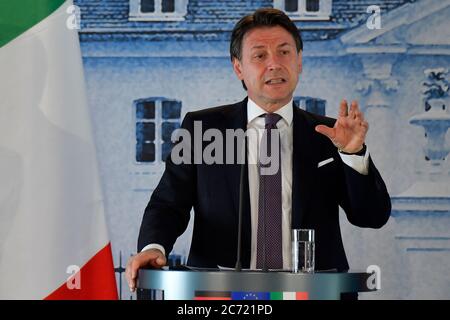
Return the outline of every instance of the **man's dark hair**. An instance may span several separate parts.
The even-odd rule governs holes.
[[[298,52],[303,50],[303,44],[300,33],[296,26],[284,12],[280,10],[272,8],[262,8],[257,10],[252,14],[245,16],[238,21],[232,32],[230,44],[230,57],[232,62],[234,58],[241,60],[242,56],[242,45],[243,39],[246,33],[255,28],[262,27],[272,27],[279,26],[283,28],[291,34],[295,41],[297,50]],[[242,81],[245,91],[247,89],[243,81]]]

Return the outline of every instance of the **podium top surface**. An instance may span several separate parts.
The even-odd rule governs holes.
[[[242,292],[307,292],[310,299],[340,299],[340,293],[377,291],[374,284],[374,274],[363,272],[347,272],[343,273],[333,272],[301,273],[294,273],[283,271],[277,272],[245,271],[241,272],[231,271],[207,270],[185,271],[140,269],[138,277],[138,288],[143,289],[164,290],[164,299],[194,299],[198,291]]]

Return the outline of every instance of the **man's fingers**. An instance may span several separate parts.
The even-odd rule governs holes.
[[[125,271],[125,275],[128,283],[129,281],[130,283],[131,277],[131,263],[132,259],[131,257],[127,263],[126,269]]]
[[[160,268],[166,265],[166,261],[165,257],[161,256],[160,256],[155,259],[154,258],[151,262],[151,265],[154,267]]]
[[[355,100],[352,101],[349,108],[347,101],[343,99],[340,104],[339,113],[339,117],[347,117],[347,116],[351,119],[355,119],[360,118],[362,122],[363,120],[363,115],[361,111],[359,109],[358,102]]]
[[[348,114],[348,108],[347,101],[344,99],[343,99],[340,104],[339,113],[339,117],[346,117]]]
[[[364,122],[364,116],[362,112],[358,110],[355,112],[355,118],[362,122],[363,120]]]
[[[328,127],[324,125],[319,125],[315,127],[315,130],[320,133],[324,135],[333,140],[335,136],[335,129],[333,128]]]
[[[361,125],[366,131],[366,133],[369,129],[369,125],[367,121],[363,121],[362,120]]]
[[[166,260],[165,257],[161,257],[163,256],[159,257],[156,259],[157,264],[161,266],[164,266],[166,264]]]
[[[351,106],[350,104],[350,108],[349,115],[351,119],[355,119],[357,117],[357,113],[359,112],[358,104],[357,101],[352,101]]]
[[[129,284],[130,292],[134,292],[136,288],[136,281],[134,280],[130,280]]]
[[[130,276],[131,280],[132,280],[136,279],[137,273],[137,269],[139,268],[139,264],[136,259],[131,263],[130,272]]]
[[[135,290],[135,286],[136,270],[134,270],[135,266],[134,266],[136,262],[135,257],[131,257],[127,264],[126,271],[125,270],[126,279],[130,289],[132,292]]]
[[[130,288],[131,291],[132,282],[130,274],[128,268],[127,268],[125,272],[126,279],[127,283]]]

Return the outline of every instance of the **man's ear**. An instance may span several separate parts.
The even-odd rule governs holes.
[[[298,54],[299,59],[298,60],[298,72],[299,74],[302,73],[302,51],[300,50]]]
[[[233,69],[239,80],[243,80],[242,69],[241,62],[235,57],[234,57],[232,62],[233,64]]]

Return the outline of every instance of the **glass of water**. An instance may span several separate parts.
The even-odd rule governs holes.
[[[315,252],[314,233],[314,229],[292,229],[292,272],[297,273],[313,273],[315,264]]]

